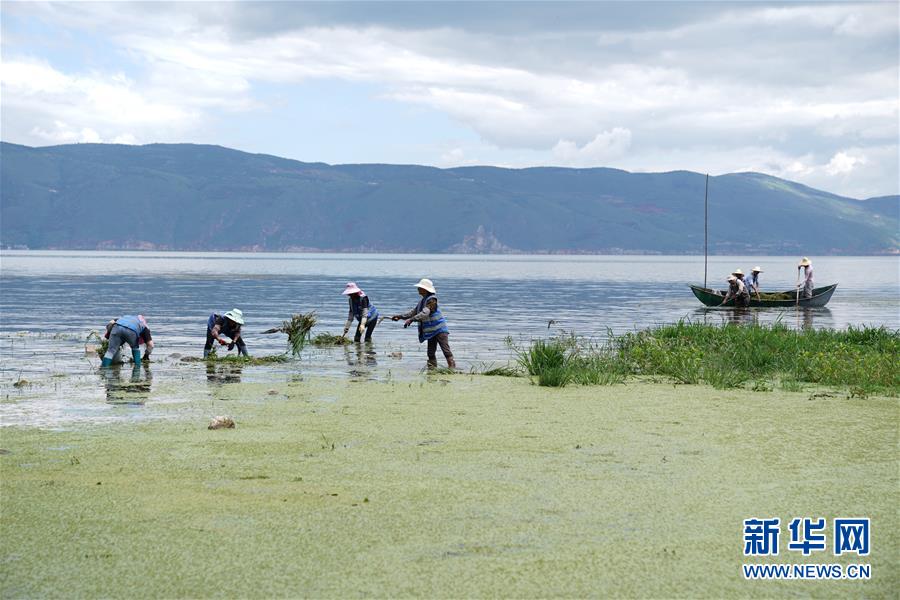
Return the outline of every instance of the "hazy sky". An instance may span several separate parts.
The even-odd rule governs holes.
[[[714,3],[710,2],[584,3],[551,2],[357,3],[33,3],[2,2],[2,139],[31,146],[78,142],[206,142],[308,161],[414,163],[447,166],[486,164],[517,167],[537,165],[608,166],[637,171],[691,170],[705,172],[761,171],[855,198],[898,193],[898,141],[900,133],[900,2],[868,3]]]

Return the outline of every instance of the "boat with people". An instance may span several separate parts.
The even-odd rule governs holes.
[[[811,297],[805,297],[797,294],[796,290],[780,292],[760,292],[758,299],[755,294],[750,296],[750,307],[801,307],[812,308],[823,307],[827,304],[839,284],[835,283],[824,287],[814,288]],[[692,292],[704,305],[711,307],[735,307],[735,299],[730,299],[723,304],[727,290],[716,290],[694,285],[690,285]]]

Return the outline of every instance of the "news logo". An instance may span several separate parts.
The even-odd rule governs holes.
[[[833,556],[852,555],[860,557],[869,555],[871,551],[871,531],[869,518],[834,518],[831,530],[825,518],[796,517],[788,521],[786,550],[806,556],[825,552],[829,547],[829,534]],[[867,564],[742,564],[744,579],[786,579],[809,580],[865,579],[871,578],[871,565]],[[743,553],[745,557],[779,556],[781,528],[781,518],[755,518],[743,520]]]

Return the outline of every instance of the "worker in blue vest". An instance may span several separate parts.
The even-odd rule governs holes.
[[[449,345],[449,332],[446,321],[439,308],[436,290],[432,281],[423,278],[416,285],[421,298],[415,308],[405,313],[392,316],[392,322],[405,318],[404,329],[416,321],[418,325],[418,334],[420,343],[427,341],[428,367],[437,367],[436,349],[439,344],[450,369],[456,369],[456,363]]]
[[[121,348],[125,343],[131,348],[134,364],[138,367],[141,363],[140,345],[145,345],[144,360],[148,360],[154,346],[151,332],[143,315],[127,315],[114,320],[107,325],[105,336],[109,341],[108,349],[102,360],[101,367],[109,367],[115,362],[121,362]]]
[[[378,323],[379,313],[366,294],[363,290],[359,288],[355,282],[348,282],[342,294],[348,296],[349,304],[349,310],[348,317],[343,330],[342,337],[347,335],[347,334],[355,319],[360,321],[354,336],[354,341],[359,342],[363,334],[365,334],[364,341],[370,343],[373,332]]]
[[[207,333],[203,356],[207,359],[215,341],[222,345],[227,345],[228,350],[232,350],[236,345],[238,349],[238,355],[249,356],[246,345],[241,335],[241,329],[244,324],[244,319],[241,310],[235,308],[221,315],[214,313],[210,315],[207,324]]]

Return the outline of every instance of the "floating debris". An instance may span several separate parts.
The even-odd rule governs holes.
[[[13,387],[18,388],[26,387],[32,385],[32,384],[29,380],[25,379],[20,379],[13,383]]]
[[[210,422],[208,428],[209,430],[226,429],[231,429],[235,428],[235,422],[231,417],[227,416],[215,416]]]
[[[393,359],[402,359],[403,355],[401,351],[394,351],[396,352],[392,352],[388,355]]]
[[[338,336],[325,332],[326,333],[321,333],[315,336],[312,340],[313,345],[318,347],[333,346],[339,346],[346,345],[351,343],[350,339],[344,336]]]
[[[315,311],[291,315],[291,319],[284,321],[281,326],[262,332],[264,334],[278,333],[280,332],[288,335],[288,346],[293,355],[297,356],[311,339],[311,330],[317,322],[317,317]]]

